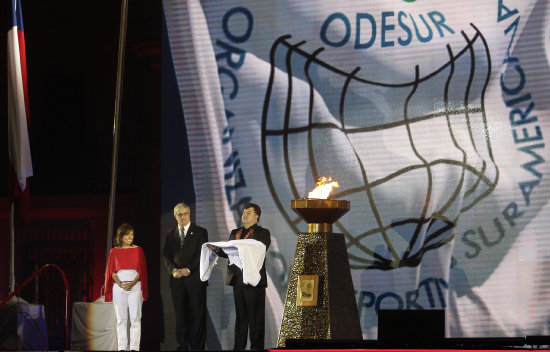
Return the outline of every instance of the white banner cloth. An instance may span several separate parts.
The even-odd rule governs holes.
[[[240,268],[243,272],[243,283],[255,286],[258,284],[261,278],[260,273],[265,257],[266,251],[266,247],[262,242],[252,239],[244,239],[242,240],[234,240],[223,242],[208,242],[203,245],[201,250],[200,273],[201,280],[205,281],[209,279],[213,266],[216,265],[218,257],[207,245],[210,244],[221,248],[228,255],[229,265],[233,264]]]

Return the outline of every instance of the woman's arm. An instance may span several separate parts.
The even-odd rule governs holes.
[[[111,276],[113,280],[118,286],[122,287],[122,284],[117,275],[115,271]]]

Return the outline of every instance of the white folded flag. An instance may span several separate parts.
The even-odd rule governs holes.
[[[258,284],[261,278],[260,272],[265,258],[266,251],[266,247],[262,242],[252,239],[245,239],[241,240],[234,240],[219,242],[208,242],[202,245],[200,263],[200,279],[204,281],[208,280],[211,274],[213,268],[217,263],[219,257],[206,245],[210,244],[223,249],[228,256],[229,264],[233,264],[240,268],[243,272],[243,283],[255,286]]]

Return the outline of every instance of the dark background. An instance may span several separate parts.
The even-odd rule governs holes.
[[[30,178],[30,209],[27,221],[18,221],[16,229],[16,283],[21,283],[43,264],[58,264],[69,278],[71,301],[93,301],[101,296],[107,250],[107,224],[113,143],[113,129],[121,1],[68,1],[22,0],[26,46],[31,125],[29,130],[34,176]],[[159,288],[161,157],[160,143],[161,123],[161,78],[162,2],[153,0],[129,1],[126,52],[120,128],[116,206],[114,228],[123,222],[130,222],[135,228],[135,242],[144,248],[148,263],[150,299],[143,305],[143,315],[150,317],[142,321],[142,349],[157,349],[164,336]],[[7,134],[7,34],[10,23],[10,5],[8,0],[0,0],[0,83],[0,116],[3,122],[0,126],[4,181],[0,187],[0,300],[9,295],[9,218],[10,214],[9,169]],[[63,349],[63,311],[64,289],[58,272],[47,270],[40,277],[39,283],[23,290],[22,297],[31,302],[39,302],[45,305],[48,330],[49,349]]]

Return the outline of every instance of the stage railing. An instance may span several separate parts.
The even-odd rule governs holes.
[[[54,264],[46,264],[39,269],[12,292],[0,303],[0,307],[4,306],[12,297],[16,295],[26,286],[37,276],[44,270],[49,267],[56,269],[60,274],[64,282],[65,290],[65,319],[64,317],[65,325],[65,350],[69,350],[68,341],[69,336],[68,331],[69,293],[69,287],[67,279],[65,274],[63,270],[58,266]]]

